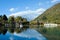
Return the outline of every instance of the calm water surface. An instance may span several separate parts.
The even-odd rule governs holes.
[[[5,35],[1,34],[0,35],[0,40],[46,40],[46,38],[41,34],[35,30],[33,29],[28,29],[20,33],[15,33],[17,32],[11,33],[7,31],[7,33]]]

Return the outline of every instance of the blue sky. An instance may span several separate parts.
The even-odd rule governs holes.
[[[44,11],[52,6],[57,3],[60,2],[60,0],[0,0],[0,15],[2,15],[6,14],[8,17],[13,15],[14,16],[22,16],[22,17],[26,16],[26,18],[31,18],[29,17],[34,16],[32,18],[34,19],[35,18],[44,12]],[[28,17],[28,15],[29,15],[29,16]]]

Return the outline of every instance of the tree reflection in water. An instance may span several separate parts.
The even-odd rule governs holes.
[[[27,29],[28,28],[30,27],[25,25],[27,24],[23,23],[24,26],[22,28],[14,26],[17,24],[13,23],[10,23],[12,24],[8,24],[11,26],[6,27],[4,23],[3,26],[1,23],[0,26],[0,36],[1,34],[5,35],[7,32],[8,31],[11,33],[15,33],[13,32],[19,33]]]

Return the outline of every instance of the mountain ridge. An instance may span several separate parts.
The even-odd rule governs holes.
[[[60,17],[59,19],[60,15],[60,3],[58,3],[56,4],[50,8],[45,11],[45,12],[40,15],[35,19],[32,21],[37,21],[38,20],[43,22],[47,22],[56,23],[60,23]]]

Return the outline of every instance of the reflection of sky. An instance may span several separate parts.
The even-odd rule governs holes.
[[[16,39],[21,40],[45,40],[47,39],[35,30],[31,29],[27,29],[27,30],[17,34],[15,31],[14,34],[9,34],[11,33],[7,32],[6,35],[2,35],[1,33],[0,37],[0,40],[18,40]]]
[[[39,33],[35,30],[33,29],[28,29],[25,31],[17,34],[15,31],[14,35],[16,35],[20,37],[32,38],[35,38],[39,40],[45,40],[45,38]]]

